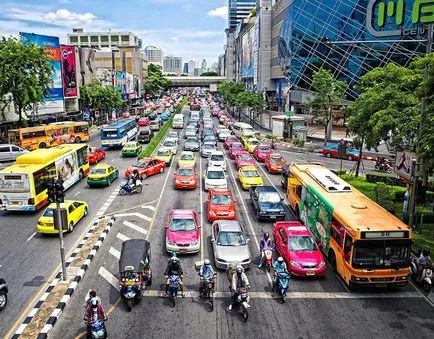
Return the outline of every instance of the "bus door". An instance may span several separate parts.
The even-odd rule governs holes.
[[[293,173],[289,173],[288,180],[288,184],[287,195],[289,203],[291,207],[298,216],[299,213],[299,209],[301,196],[302,186],[300,181],[291,174]]]

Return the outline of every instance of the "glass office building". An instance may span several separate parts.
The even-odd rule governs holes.
[[[280,66],[293,89],[303,89],[310,90],[312,73],[323,67],[332,71],[336,79],[346,81],[350,86],[347,92],[347,99],[353,100],[358,96],[353,86],[359,78],[373,68],[392,62],[406,65],[418,55],[426,54],[426,28],[411,23],[413,0],[293,0],[288,8],[284,22],[281,27],[278,45],[278,58]],[[395,16],[389,16],[389,6],[394,7]],[[402,16],[398,19],[399,9],[403,9]],[[393,2],[393,6],[387,4]],[[397,22],[402,24],[397,26]]]
[[[252,9],[256,8],[256,0],[228,0],[228,22],[229,28],[235,29],[239,23],[249,15]]]

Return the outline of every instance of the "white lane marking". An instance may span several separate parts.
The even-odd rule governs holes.
[[[156,208],[154,206],[142,205],[141,208],[146,209],[148,209],[152,211],[155,211]]]
[[[131,228],[132,229],[133,229],[145,235],[147,234],[147,230],[140,227],[132,223],[127,221],[123,221],[123,225],[124,225]]]
[[[238,193],[238,197],[239,197],[238,201],[240,201],[244,210],[250,229],[252,235],[256,244],[258,249],[260,248],[260,245],[256,236],[255,235],[255,231],[251,222],[249,214],[245,205],[244,200],[237,182],[235,178],[231,164],[231,163],[227,162],[227,167],[229,167],[229,171],[233,180],[234,184],[235,187]],[[270,274],[267,270],[266,273],[268,279],[271,286],[273,285],[273,282]],[[225,155],[224,153],[225,161],[227,158],[226,153]]]
[[[35,232],[25,241],[27,242],[31,240],[37,233]]]
[[[121,233],[117,233],[116,236],[117,238],[123,241],[129,240],[130,238],[126,236]]]
[[[117,159],[112,159],[111,162],[113,162]]]
[[[114,216],[115,218],[122,217],[131,216],[135,216],[145,220],[149,222],[151,222],[152,218],[149,217],[140,213],[134,212],[136,213],[131,213],[115,214]]]
[[[114,248],[112,247],[110,247],[109,252],[111,254],[118,259],[120,259],[120,252]]]
[[[200,209],[201,213],[200,220],[202,226],[200,231],[201,243],[200,251],[201,255],[201,261],[205,260],[204,259],[204,241],[205,243],[204,237],[204,233],[203,228],[204,230],[204,226],[203,213],[204,215],[203,206],[203,189],[202,184],[203,186],[202,173],[202,159],[201,157],[199,164],[199,169],[200,173],[199,174],[200,181],[199,185],[200,191]]]
[[[109,283],[116,289],[119,289],[119,282],[117,278],[106,269],[102,266],[101,266],[98,272],[99,276],[100,275]]]
[[[78,192],[73,196],[75,197],[79,195],[80,193],[80,191]]]

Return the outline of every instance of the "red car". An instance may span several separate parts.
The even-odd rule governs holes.
[[[272,150],[270,146],[268,145],[258,145],[255,149],[253,155],[258,162],[264,162],[267,156],[271,154],[272,152]]]
[[[287,264],[289,272],[294,276],[308,277],[321,276],[325,275],[327,268],[322,254],[316,243],[312,237],[308,229],[298,221],[281,221],[275,223],[273,230],[273,234],[276,250],[284,259]]]
[[[136,168],[138,170],[140,179],[142,180],[149,176],[159,173],[163,173],[166,167],[165,161],[160,160],[153,158],[143,158],[136,163],[126,169],[125,173],[125,177],[129,177],[133,172]]]
[[[195,210],[191,209],[174,209],[169,215],[167,225],[164,226],[166,230],[166,251],[170,253],[197,253],[200,249],[200,230],[201,226],[199,217]]]
[[[244,151],[236,154],[235,158],[235,162],[236,168],[237,170],[242,167],[244,166],[255,165],[254,160],[250,154],[246,151]]]
[[[137,123],[139,127],[140,126],[148,126],[150,122],[150,119],[146,117],[143,117],[139,119]]]
[[[230,157],[233,159],[235,159],[235,157],[238,153],[245,152],[245,150],[241,142],[234,142],[232,143],[231,144],[229,150]]]
[[[184,166],[183,167],[179,167],[175,173],[174,186],[177,189],[195,189],[197,185],[197,173],[192,165],[188,167]]]
[[[282,167],[286,165],[287,163],[286,161],[281,154],[277,153],[270,153],[265,159],[265,167],[268,169],[269,173],[279,173],[282,171]]]
[[[238,137],[234,136],[235,135],[230,135],[225,138],[224,147],[227,149],[229,149],[231,144],[235,142],[239,142],[239,141]]]
[[[126,112],[122,113],[122,118],[130,118],[131,116],[129,112]]]
[[[230,189],[210,189],[208,193],[207,205],[208,207],[208,221],[212,222],[216,220],[236,220],[236,202]]]
[[[88,160],[90,164],[95,164],[104,159],[105,157],[105,152],[103,149],[96,147],[90,147],[88,153]]]

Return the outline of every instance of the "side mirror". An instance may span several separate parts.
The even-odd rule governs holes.
[[[167,229],[168,229],[168,225],[165,225],[164,228]]]
[[[237,203],[237,200],[235,199],[232,201],[235,203]]]
[[[215,239],[213,238],[211,238],[211,242],[215,242]]]
[[[251,239],[249,237],[247,240],[246,238],[246,243],[249,243]]]
[[[280,197],[280,200],[283,201],[285,199],[282,197]]]
[[[198,225],[198,229],[201,229],[202,227],[202,225]]]

